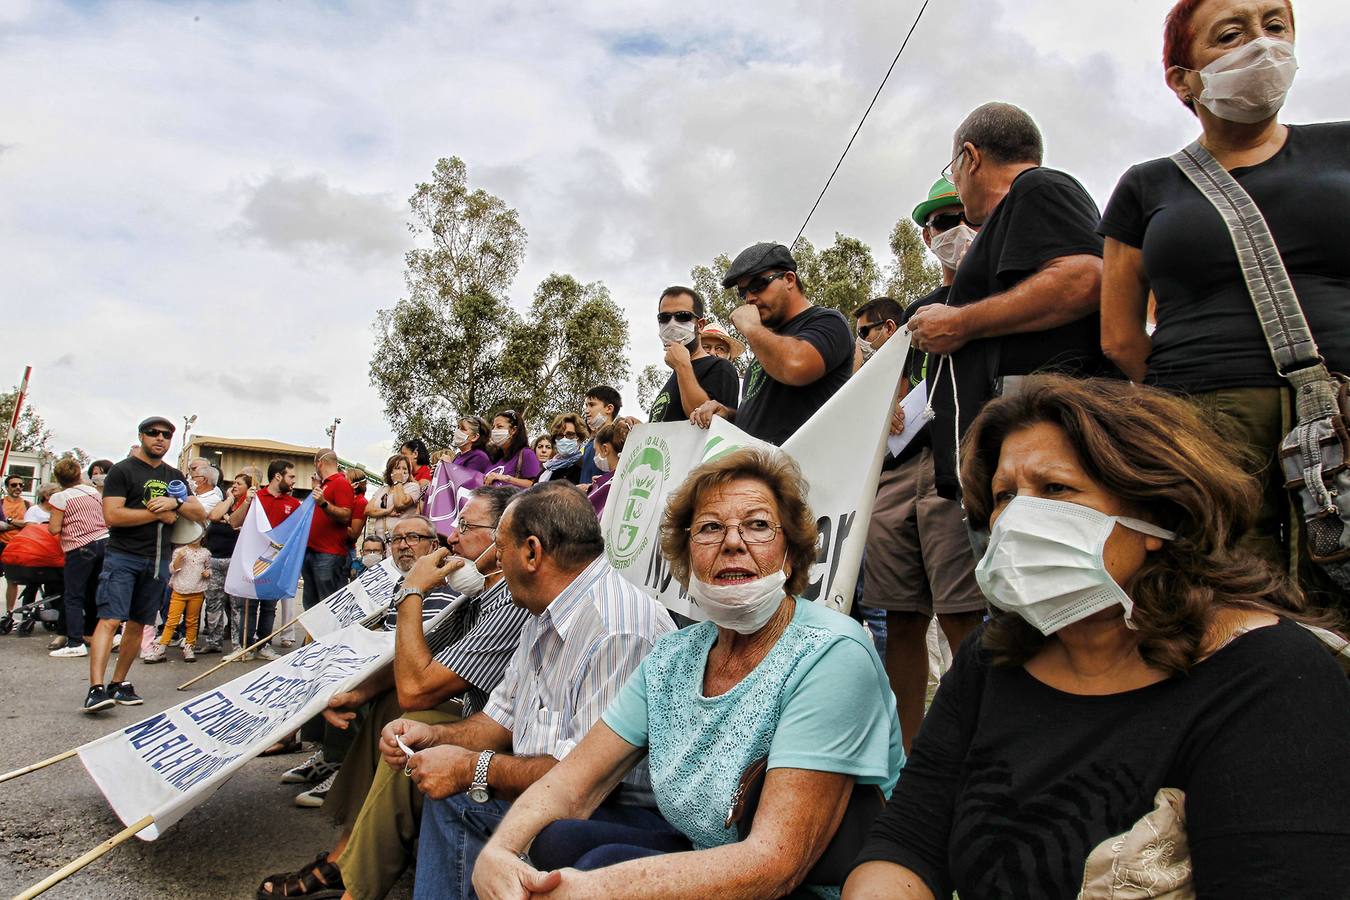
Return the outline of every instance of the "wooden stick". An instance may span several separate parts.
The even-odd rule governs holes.
[[[13,900],[31,900],[86,866],[120,844],[131,838],[140,831],[154,823],[154,815],[147,815],[138,821],[128,826],[118,833],[44,879],[16,896]]]
[[[0,783],[39,770],[55,763],[77,755],[81,748],[77,747],[40,762],[18,769],[0,775]]]
[[[304,613],[304,611],[276,629],[273,633],[249,646],[235,651],[212,668],[177,687],[177,691],[182,691],[212,674],[230,663],[239,659],[245,654],[269,642],[275,637],[300,620]],[[245,624],[248,618],[245,614]]]

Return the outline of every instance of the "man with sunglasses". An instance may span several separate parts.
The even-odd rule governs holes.
[[[24,518],[30,506],[29,502],[23,497],[24,480],[20,476],[10,475],[5,478],[5,491],[3,499],[3,515],[0,519],[0,551],[26,525]],[[17,582],[7,581],[6,592],[6,612],[11,614],[17,602],[19,586]],[[0,575],[3,575],[3,565],[0,563]]]
[[[90,643],[90,685],[82,710],[89,714],[117,705],[139,705],[143,702],[126,678],[139,650],[143,628],[155,625],[169,575],[171,527],[180,515],[201,524],[207,513],[195,496],[180,500],[168,494],[171,482],[186,482],[183,473],[163,461],[176,430],[169,419],[153,415],[138,425],[140,442],[128,457],[112,467],[105,479],[102,504],[109,537],[96,597],[99,621]],[[111,682],[103,683],[114,635],[120,625],[125,628]]]
[[[745,377],[741,403],[737,410],[711,399],[694,410],[689,419],[705,429],[716,414],[735,422],[745,433],[779,446],[823,405],[851,376],[854,344],[846,319],[836,310],[814,306],[805,296],[797,271],[797,264],[786,246],[763,241],[744,250],[733,261],[722,281],[724,287],[735,287],[744,303],[731,314],[731,324],[744,335],[754,355]]]
[[[946,301],[921,307],[908,321],[914,347],[935,355],[930,365],[933,408],[937,416],[930,426],[937,488],[945,497],[958,497],[957,432],[963,432],[989,399],[1015,389],[1021,377],[1042,370],[1085,376],[1114,373],[1101,351],[1099,314],[1103,240],[1096,231],[1101,216],[1091,197],[1073,176],[1042,166],[1043,140],[1037,125],[1025,111],[1006,103],[987,103],[974,110],[956,129],[949,172],[963,202],[966,218],[981,231],[958,266]]]
[[[707,323],[703,298],[693,289],[682,286],[671,286],[664,291],[659,299],[657,319],[660,336],[665,347],[665,362],[673,372],[654,400],[649,416],[650,422],[685,421],[701,405],[713,400],[728,408],[738,407],[739,377],[730,362],[707,351],[701,343],[702,332]]]

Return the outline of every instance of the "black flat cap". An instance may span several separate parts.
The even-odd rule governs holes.
[[[797,271],[797,264],[787,247],[781,244],[769,242],[759,242],[745,249],[735,258],[722,281],[722,287],[732,287],[740,278],[768,270]]]
[[[156,425],[163,425],[171,432],[175,432],[176,428],[173,422],[167,418],[160,416],[152,416],[143,420],[138,427],[138,432],[143,433],[146,429]]]

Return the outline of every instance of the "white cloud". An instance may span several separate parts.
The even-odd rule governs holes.
[[[0,135],[0,245],[5,247],[5,311],[33,324],[24,354],[34,364],[33,399],[63,445],[120,453],[143,415],[198,413],[200,430],[318,444],[333,416],[342,416],[339,445],[377,465],[391,436],[367,374],[373,312],[403,296],[404,201],[441,155],[465,158],[471,179],[518,209],[531,237],[526,262],[512,295],[523,309],[540,278],[554,270],[605,283],[630,313],[633,373],[660,358],[651,308],[661,287],[687,278],[689,267],[760,239],[791,240],[911,22],[920,0],[853,3],[580,2],[553,6],[272,3],[63,5],[0,0],[0,82],[9,87]],[[1194,137],[1195,122],[1162,87],[1159,35],[1168,0],[1108,5],[1037,0],[944,0],[932,4],[806,234],[819,246],[839,230],[863,238],[882,256],[890,226],[922,197],[948,157],[951,131],[969,109],[989,98],[1028,108],[1045,131],[1049,164],[1077,175],[1101,204],[1128,165],[1172,150]],[[1285,117],[1292,122],[1342,118],[1347,62],[1338,38],[1350,29],[1350,7],[1332,0],[1298,0],[1300,74]]]

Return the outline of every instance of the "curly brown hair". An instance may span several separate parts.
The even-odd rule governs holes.
[[[1159,390],[1122,381],[1043,375],[1029,378],[1021,392],[989,402],[974,421],[962,444],[962,484],[970,528],[987,531],[995,503],[991,485],[1005,438],[1017,431],[1042,422],[1060,427],[1078,455],[1078,462],[1089,477],[1139,512],[1140,517],[1175,531],[1177,536],[1147,558],[1128,584],[1122,585],[1135,604],[1131,622],[1138,632],[1140,654],[1148,664],[1172,675],[1188,671],[1201,657],[1204,638],[1217,610],[1227,607],[1263,611],[1310,624],[1333,625],[1326,616],[1311,614],[1299,586],[1237,543],[1253,522],[1260,494],[1256,481],[1244,471],[1199,408],[1187,400]],[[1000,612],[987,625],[982,640],[995,665],[1022,665],[1041,648],[1048,639],[1016,614]]]
[[[818,535],[817,520],[806,501],[808,487],[796,462],[783,453],[755,448],[745,448],[705,463],[694,469],[668,499],[662,526],[661,549],[677,582],[687,587],[691,576],[689,529],[705,492],[739,479],[757,480],[769,488],[777,503],[782,530],[787,546],[785,565],[792,570],[784,587],[789,594],[799,595],[806,589],[817,554]]]

